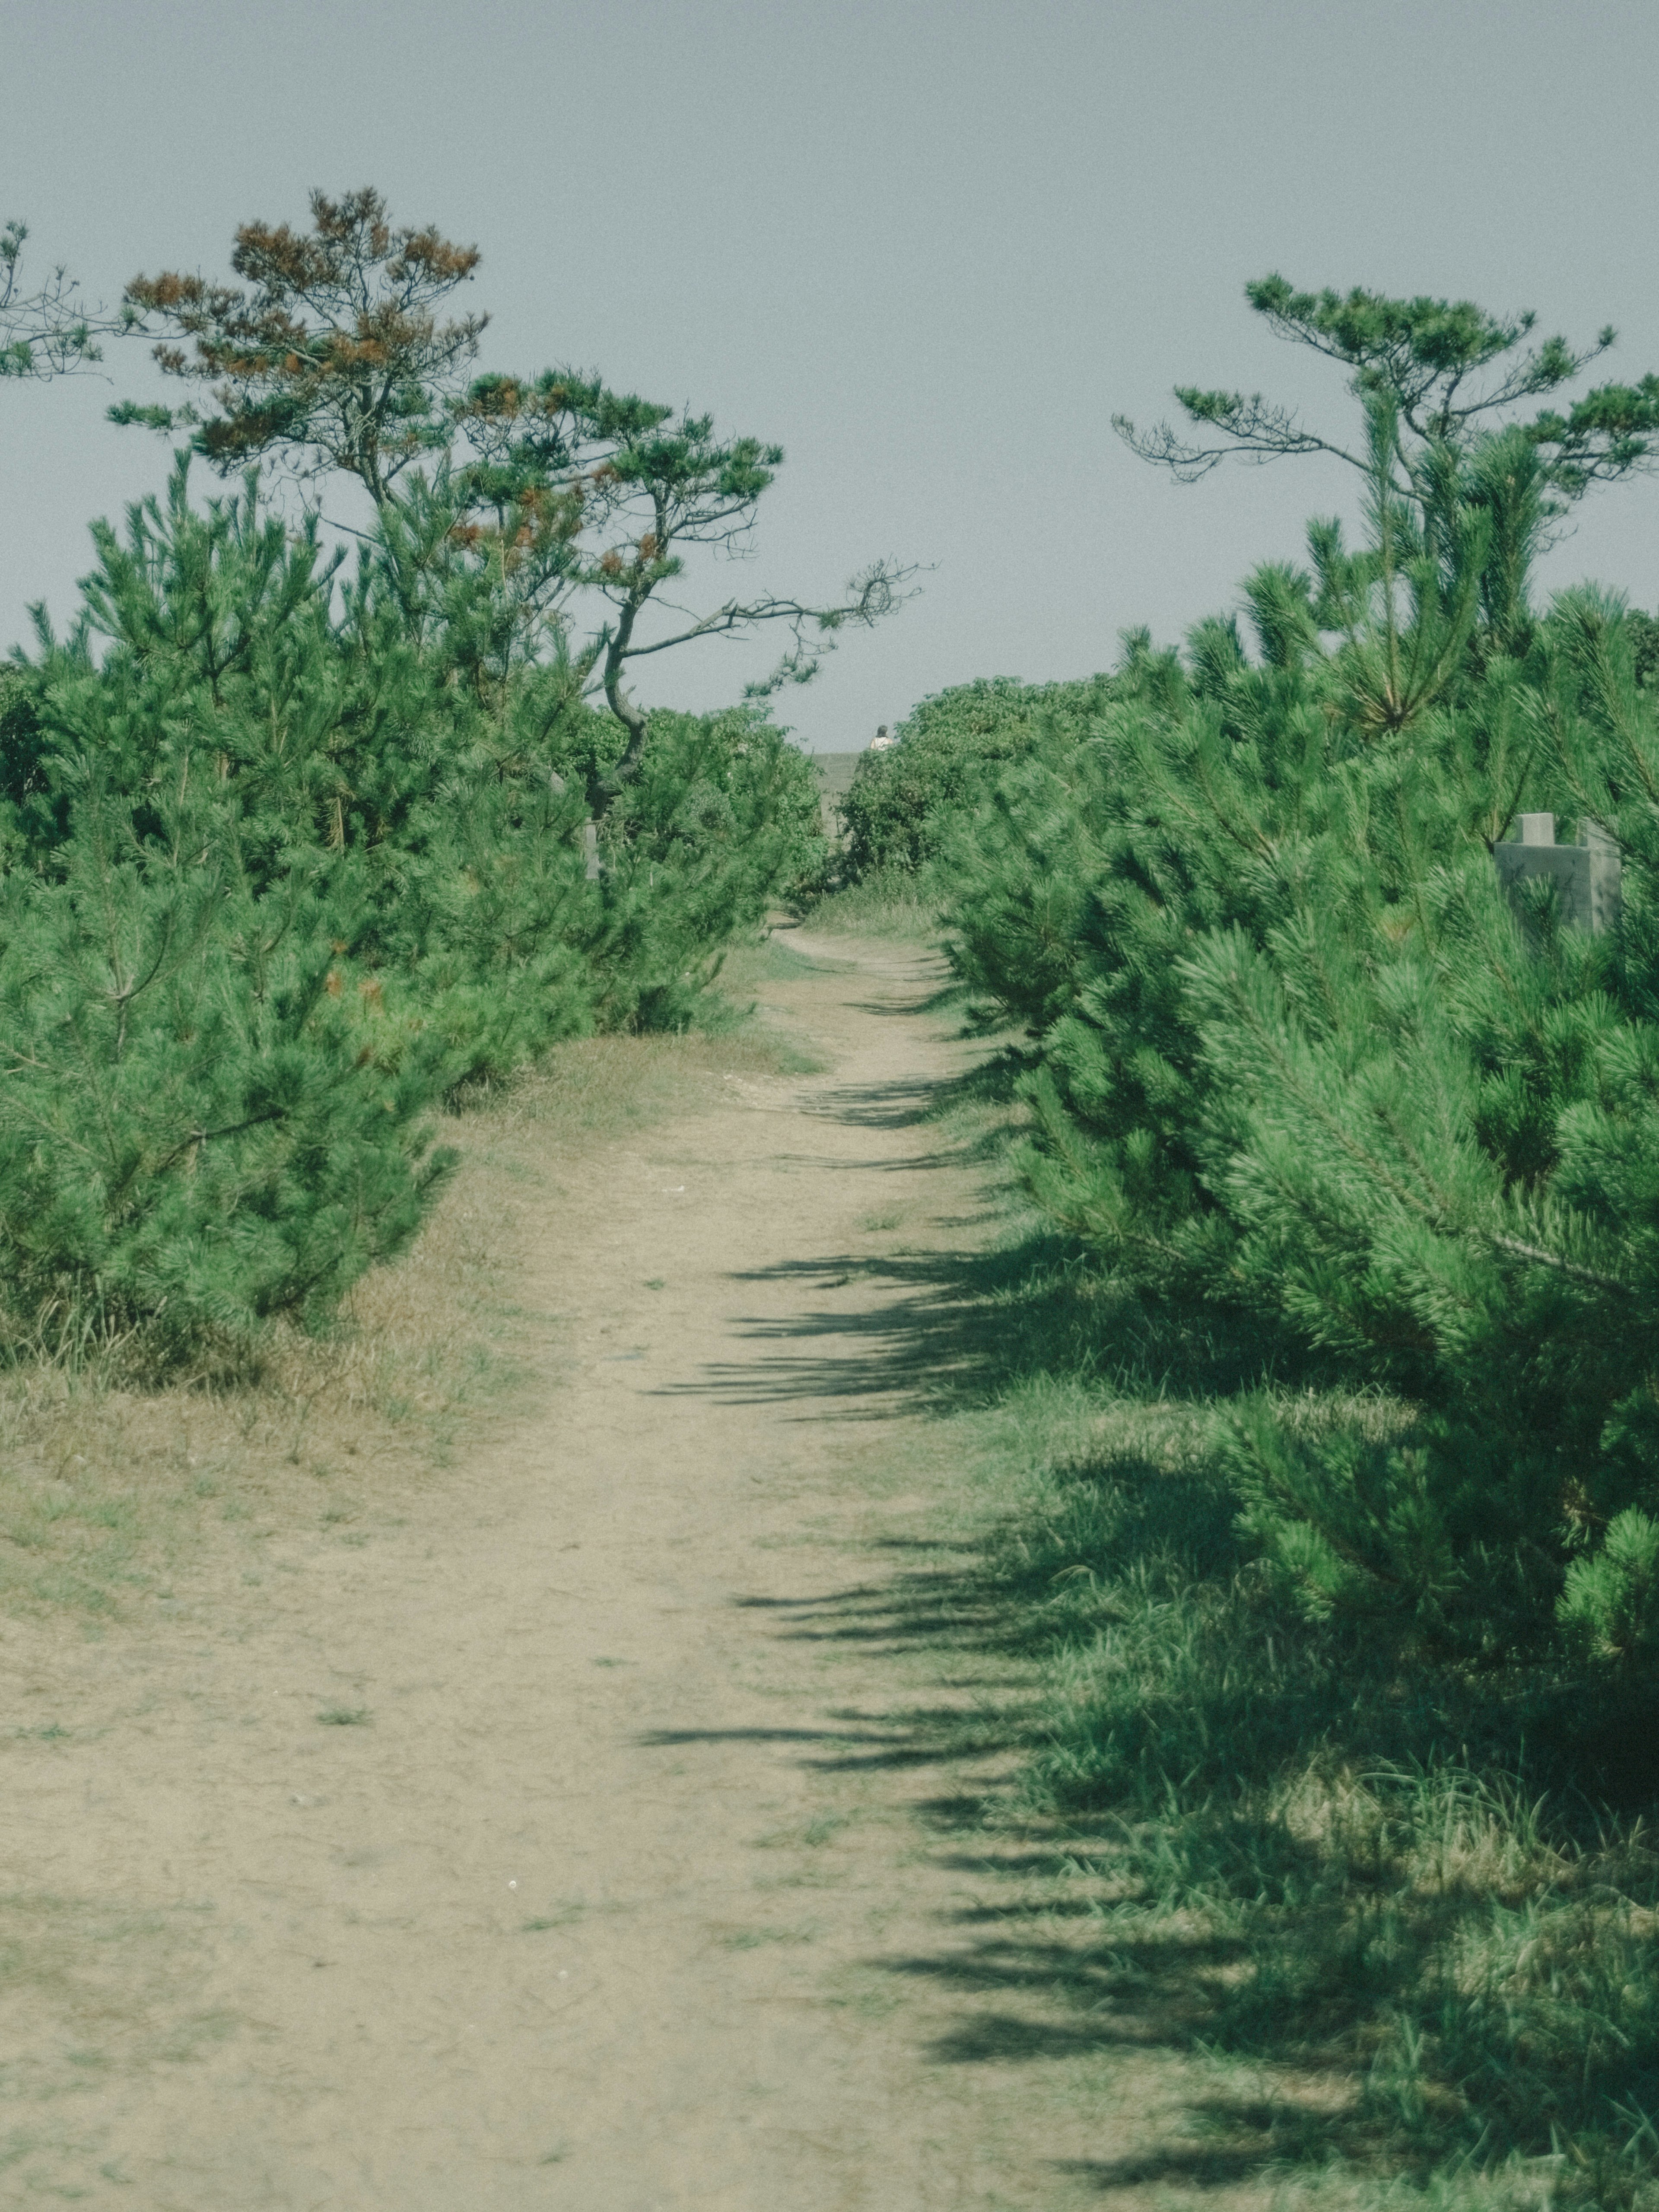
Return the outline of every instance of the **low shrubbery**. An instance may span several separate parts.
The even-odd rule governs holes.
[[[925,874],[952,821],[989,793],[1001,768],[1027,757],[1042,733],[1077,730],[1110,692],[1109,678],[1033,686],[998,678],[957,686],[923,701],[897,728],[892,746],[861,754],[838,811],[846,833],[842,864],[844,878],[854,884],[876,875]]]
[[[1498,662],[1454,705],[1390,735],[1364,731],[1329,711],[1340,676],[1310,622],[1294,658],[1212,676],[1189,664],[1174,702],[1120,701],[1087,739],[1024,766],[964,834],[950,919],[958,973],[1030,1036],[1029,1180],[1045,1205],[1152,1296],[1252,1309],[1401,1408],[1394,1433],[1298,1438],[1268,1402],[1241,1407],[1233,1449],[1236,1479],[1261,1547],[1314,1608],[1358,1611],[1427,1656],[1501,1668],[1571,1648],[1625,1668],[1650,1662],[1659,1632],[1648,1530],[1655,1504],[1651,1174],[1650,912],[1656,885],[1647,789],[1659,787],[1659,724],[1632,682],[1617,608],[1578,597],[1540,626],[1524,663]],[[1562,927],[1543,899],[1517,915],[1499,892],[1489,846],[1515,811],[1549,803],[1609,826],[1625,853],[1625,926],[1602,938]]]
[[[1576,592],[1541,619],[1491,589],[1492,546],[1535,538],[1544,501],[1538,463],[1514,435],[1470,455],[1440,512],[1415,524],[1378,489],[1376,543],[1351,555],[1333,526],[1315,532],[1310,570],[1264,569],[1248,587],[1255,655],[1231,622],[1200,626],[1182,659],[1135,649],[1088,731],[1051,729],[955,833],[945,909],[955,967],[987,1014],[1026,1032],[1029,1183],[1054,1218],[1095,1245],[1147,1297],[1250,1311],[1398,1410],[1391,1428],[1301,1436],[1269,1399],[1240,1403],[1230,1443],[1234,1483],[1261,1553],[1311,1610],[1364,1616],[1376,1637],[1426,1661],[1494,1670],[1597,1659],[1615,1673],[1650,1669],[1659,1651],[1653,1515],[1659,1510],[1654,1181],[1659,725],[1616,602]],[[1516,910],[1500,890],[1491,849],[1516,812],[1538,810],[1609,833],[1624,855],[1623,923],[1600,936],[1567,927],[1541,888]],[[1386,485],[1393,428],[1375,409],[1378,486]]]
[[[830,607],[766,594],[696,612],[684,605],[688,557],[732,549],[775,477],[781,449],[572,371],[474,374],[484,318],[441,319],[480,258],[429,228],[396,227],[377,192],[311,196],[312,227],[240,225],[226,283],[175,271],[132,282],[118,319],[75,325],[67,279],[11,301],[9,372],[47,376],[99,357],[96,338],[141,329],[159,338],[155,361],[194,395],[179,408],[121,402],[112,419],[189,437],[165,495],[95,531],[98,562],[67,637],[47,630],[0,676],[0,1348],[50,1351],[118,1340],[160,1360],[281,1311],[321,1316],[362,1269],[409,1238],[446,1168],[429,1111],[588,1030],[684,1027],[698,1015],[727,945],[756,930],[771,902],[814,892],[828,863],[813,770],[755,701],[808,674],[845,625],[873,623],[903,598],[904,573],[876,562]],[[706,716],[646,709],[631,690],[636,663],[694,641],[781,624],[788,649],[745,706]],[[317,519],[324,480],[355,516],[356,563],[325,554]],[[191,495],[190,456],[245,488],[204,502]],[[25,234],[11,225],[3,258],[14,272]]]
[[[280,1310],[325,1314],[362,1269],[407,1241],[447,1163],[431,1137],[431,1110],[461,1087],[531,1061],[554,1040],[599,1028],[677,1027],[691,1019],[732,935],[754,929],[773,897],[815,875],[823,852],[811,766],[758,710],[652,717],[639,771],[600,823],[589,872],[585,780],[613,724],[573,696],[558,665],[465,670],[458,653],[492,617],[489,574],[429,537],[419,561],[388,531],[343,583],[321,556],[313,529],[291,532],[256,493],[194,505],[181,467],[167,500],[135,509],[124,538],[103,530],[80,623],[6,674],[0,984],[7,1062],[0,1091],[0,1244],[6,1342],[45,1349],[129,1337],[161,1358]]]

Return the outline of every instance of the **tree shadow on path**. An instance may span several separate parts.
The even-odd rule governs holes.
[[[871,1975],[927,1993],[926,2061],[939,2068],[1041,2073],[1054,2096],[1097,2100],[1109,2155],[1042,2164],[1073,2198],[1175,2190],[1258,2203],[1267,2176],[1302,2160],[1364,2155],[1372,2136],[1353,2106],[1350,2054],[1288,2035],[1260,2039],[1255,2056],[1273,2064],[1274,2091],[1264,2095],[1259,2064],[1241,2088],[1235,2069],[1195,2063],[1239,1975],[1243,1943],[1187,1914],[1148,1924],[1145,1882],[1118,1817],[1054,1818],[1021,1797],[1020,1777],[1043,1749],[1044,1709],[1036,1669],[1057,1642],[1045,1589],[978,1536],[886,1532],[871,1541],[866,1575],[837,1587],[734,1599],[780,1641],[851,1656],[893,1664],[892,1699],[823,1712],[805,1727],[650,1730],[641,1741],[665,1750],[744,1742],[823,1776],[931,1772],[938,1784],[910,1808],[927,1838],[936,1941],[867,1960]],[[799,1419],[935,1419],[997,1407],[1016,1384],[1082,1372],[1175,1396],[1212,1401],[1287,1357],[1251,1328],[1152,1312],[1115,1287],[1074,1244],[1040,1237],[1013,1248],[805,1255],[733,1279],[799,1297],[737,1322],[750,1354],[708,1367],[665,1395],[787,1408]],[[1068,1468],[1067,1482],[1138,1486],[1146,1498],[1139,1540],[1158,1543],[1161,1512],[1190,1540],[1190,1498],[1174,1499],[1167,1465],[1121,1452]],[[1133,2080],[1139,2116],[1125,2142],[1121,2088]],[[859,1093],[842,1102],[849,1116],[873,1110]]]

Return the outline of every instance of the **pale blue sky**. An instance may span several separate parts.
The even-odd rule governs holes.
[[[238,221],[304,218],[308,188],[379,185],[397,216],[480,246],[486,363],[523,369],[566,361],[785,445],[788,465],[764,505],[753,583],[813,597],[878,553],[930,565],[925,596],[874,635],[850,637],[812,689],[787,695],[781,712],[815,749],[857,745],[928,692],[976,675],[1075,676],[1110,664],[1121,628],[1144,622],[1165,638],[1235,598],[1249,566],[1299,551],[1304,517],[1353,503],[1335,464],[1237,470],[1182,490],[1132,459],[1109,432],[1111,411],[1156,418],[1177,379],[1279,391],[1341,422],[1340,379],[1272,341],[1242,304],[1244,279],[1276,266],[1297,283],[1468,295],[1582,337],[1611,320],[1622,335],[1609,374],[1659,368],[1655,232],[1659,9],[1648,4],[1180,0],[1137,6],[1067,1],[518,0],[468,9],[426,0],[4,0],[0,8],[0,209],[109,299],[141,268],[222,270]],[[69,613],[88,522],[162,481],[166,449],[100,422],[109,388],[0,389],[0,646],[21,634],[28,600]],[[1548,563],[1552,583],[1591,575],[1659,605],[1659,481],[1600,495]],[[707,647],[653,664],[644,696],[696,708],[724,702],[774,657],[769,644]],[[138,349],[111,349],[117,389],[146,386]]]

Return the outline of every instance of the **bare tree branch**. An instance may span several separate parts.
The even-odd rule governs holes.
[[[86,371],[103,360],[99,338],[118,334],[131,327],[132,318],[125,313],[112,317],[100,308],[86,307],[79,297],[80,287],[62,264],[53,265],[33,290],[26,289],[22,265],[27,227],[14,220],[0,227],[0,378],[37,380]]]

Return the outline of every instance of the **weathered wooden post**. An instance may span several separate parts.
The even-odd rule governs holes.
[[[1530,882],[1548,881],[1554,885],[1559,911],[1564,924],[1599,934],[1617,927],[1621,907],[1621,861],[1617,844],[1599,824],[1587,821],[1582,825],[1580,842],[1568,846],[1556,845],[1553,813],[1521,814],[1511,826],[1512,835],[1492,848],[1498,880],[1519,909],[1519,888]]]

